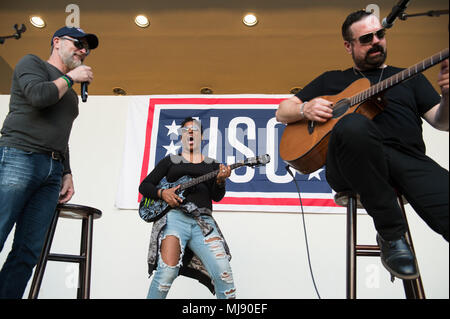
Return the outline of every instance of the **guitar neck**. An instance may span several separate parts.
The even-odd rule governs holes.
[[[181,185],[179,189],[181,191],[213,178],[214,178],[219,174],[220,170],[221,169],[219,169],[193,179],[187,182],[180,184]],[[229,165],[232,170],[245,165],[243,162],[238,162],[240,163],[236,163]]]
[[[449,50],[448,48],[402,71],[372,86],[368,89],[357,94],[351,97],[350,100],[352,106],[359,104],[376,95],[420,73],[429,68],[449,57]]]

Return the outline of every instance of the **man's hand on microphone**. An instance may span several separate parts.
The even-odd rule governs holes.
[[[88,82],[91,83],[93,79],[93,75],[92,68],[88,66],[84,65],[81,65],[67,73],[73,80],[76,83]]]
[[[91,67],[85,65],[80,65],[66,74],[72,79],[74,83],[81,83],[85,82],[90,83],[93,81],[93,73]],[[56,86],[58,90],[58,97],[60,100],[67,91],[70,86],[67,79],[63,79],[63,76],[53,81]]]

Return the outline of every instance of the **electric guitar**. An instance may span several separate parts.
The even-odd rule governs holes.
[[[144,197],[140,200],[139,209],[139,214],[141,218],[147,222],[153,222],[164,216],[171,208],[168,203],[161,199],[157,200]],[[216,177],[219,174],[220,170],[216,170],[196,178],[193,178],[187,175],[182,177],[175,182],[169,183],[164,177],[158,184],[157,188],[166,189],[172,188],[180,185],[176,192],[178,196],[185,200],[184,194],[185,190],[200,183]],[[260,165],[264,165],[270,162],[270,155],[266,154],[261,156],[246,159],[245,161],[235,163],[229,166],[232,170],[242,166],[255,167]]]
[[[286,125],[281,139],[279,149],[281,158],[288,164],[304,174],[308,174],[313,172],[325,165],[329,139],[331,131],[340,118],[347,114],[354,112],[359,113],[371,119],[385,109],[385,104],[382,96],[386,90],[412,77],[449,57],[449,52],[448,48],[440,52],[372,86],[370,86],[370,82],[367,78],[360,79],[355,81],[340,93],[333,96],[325,96],[322,98],[333,102],[333,107],[332,117],[326,123],[320,123],[312,121],[300,121]]]

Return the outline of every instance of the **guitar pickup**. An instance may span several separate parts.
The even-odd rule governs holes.
[[[314,129],[314,121],[308,121],[307,130],[308,128],[308,133],[311,135],[313,133]]]
[[[347,98],[343,99],[342,99],[339,101],[333,106],[332,117],[334,119],[341,117],[342,115],[346,113],[349,108],[350,108],[351,104],[350,100]]]

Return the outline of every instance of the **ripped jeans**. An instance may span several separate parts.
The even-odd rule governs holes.
[[[165,299],[173,282],[178,275],[182,263],[182,259],[186,246],[190,248],[194,254],[198,256],[207,270],[213,281],[217,298],[222,299],[235,298],[235,291],[232,273],[228,257],[225,251],[222,238],[216,228],[214,220],[208,216],[200,216],[213,227],[213,231],[205,237],[195,219],[176,209],[172,209],[167,215],[167,223],[161,236],[161,242],[168,236],[173,236],[179,239],[181,251],[180,257],[177,265],[171,266],[167,265],[162,258],[161,253],[159,251],[158,266],[154,274],[149,290],[147,298],[152,299]]]

